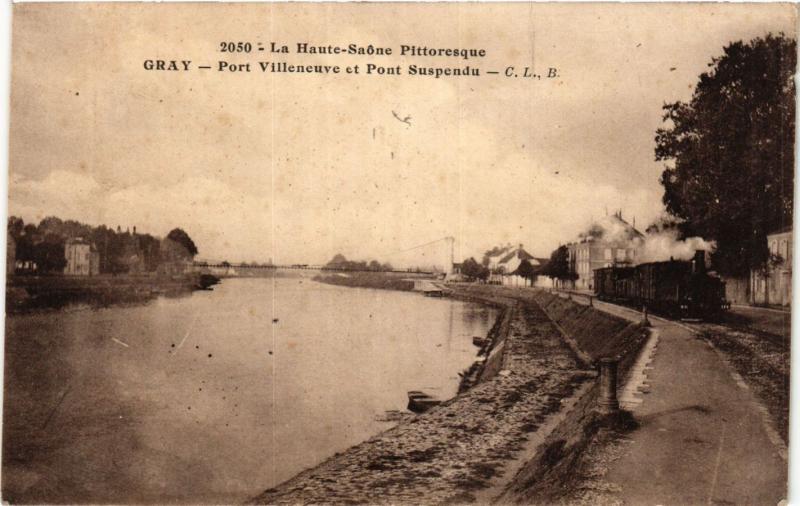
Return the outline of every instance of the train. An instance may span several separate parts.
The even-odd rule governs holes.
[[[594,270],[594,284],[595,294],[599,299],[622,303],[637,308],[646,308],[650,311],[683,319],[714,319],[731,307],[725,296],[725,283],[718,277],[708,273],[705,264],[705,252],[698,249],[692,260],[686,261],[672,259],[668,261],[644,263],[634,266],[612,266]]]

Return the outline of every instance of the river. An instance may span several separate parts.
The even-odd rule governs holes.
[[[159,298],[143,305],[71,310],[11,316],[7,319],[3,451],[3,498],[12,502],[106,503],[111,502],[178,503],[238,503],[391,426],[377,419],[387,410],[405,410],[407,390],[423,390],[447,399],[456,393],[460,372],[476,358],[471,336],[486,334],[497,316],[496,310],[481,305],[448,299],[426,298],[414,293],[323,285],[304,278],[228,279],[211,290],[179,298]]]

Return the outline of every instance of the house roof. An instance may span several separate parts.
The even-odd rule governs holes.
[[[644,237],[644,235],[622,218],[620,214],[615,214],[601,218],[593,222],[587,230],[579,235],[579,242],[597,241],[614,242],[625,242]]]
[[[504,256],[499,262],[499,264],[503,264],[508,262],[515,257],[520,260],[526,259],[530,260],[535,258],[531,255],[520,246]]]
[[[534,268],[542,264],[532,255],[525,251],[521,244],[512,251],[506,254],[498,263],[498,267],[502,267],[505,272],[510,274],[516,272],[520,265],[524,260],[528,260]]]

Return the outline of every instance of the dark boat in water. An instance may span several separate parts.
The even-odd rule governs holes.
[[[420,391],[408,391],[408,398],[409,400],[407,409],[415,413],[423,413],[436,406],[442,403],[442,401]]]

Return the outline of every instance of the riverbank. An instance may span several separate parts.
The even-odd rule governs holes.
[[[543,292],[478,285],[452,285],[452,295],[506,305],[507,311],[499,321],[508,328],[506,333],[498,331],[490,349],[478,360],[475,384],[465,392],[422,415],[413,418],[339,454],[252,499],[256,503],[389,503],[445,503],[486,502],[502,496],[504,502],[536,502],[536,498],[553,498],[600,423],[593,409],[596,390],[592,362],[603,356],[622,355],[621,374],[625,374],[646,337],[641,327]],[[583,352],[577,354],[564,337],[572,339]]]
[[[11,313],[21,313],[33,310],[58,309],[73,304],[85,304],[94,307],[100,307],[114,304],[144,302],[159,295],[176,296],[207,287],[208,281],[203,279],[199,273],[173,276],[137,275],[59,276],[13,276],[6,283],[6,312]]]
[[[414,287],[414,279],[421,279],[430,277],[431,276],[414,273],[396,272],[367,272],[363,271],[345,272],[340,272],[322,272],[313,278],[316,282],[340,286],[382,289],[405,291],[413,291]]]

